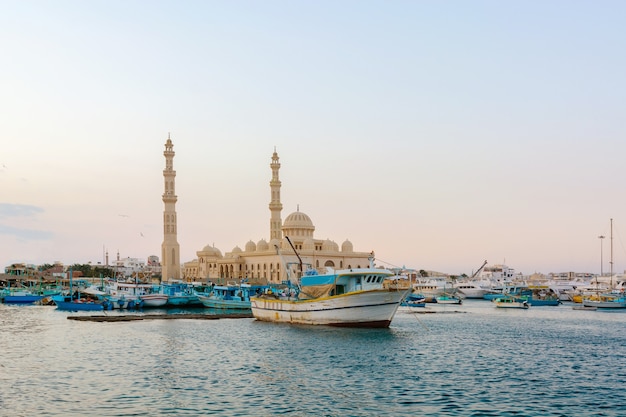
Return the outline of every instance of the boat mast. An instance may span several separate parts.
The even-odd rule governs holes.
[[[299,261],[300,268],[300,272],[301,276],[304,274],[303,265],[302,259],[296,250],[289,237],[287,236],[285,236],[286,239],[290,245],[292,249],[296,255]]]
[[[610,288],[613,289],[613,220],[611,217],[610,222],[610,227],[611,225],[610,234],[610,277],[611,275],[610,282]]]

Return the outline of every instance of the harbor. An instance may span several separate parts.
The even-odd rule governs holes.
[[[250,318],[210,320],[167,320],[167,315],[184,317],[185,309],[153,311],[164,316],[148,320],[100,323],[67,318],[92,315],[88,312],[70,313],[47,306],[12,306],[0,303],[0,332],[3,346],[13,346],[0,356],[2,407],[13,415],[82,416],[127,416],[131,415],[178,416],[216,415],[365,416],[435,415],[440,416],[536,416],[557,415],[580,417],[592,415],[619,416],[626,414],[620,387],[626,380],[612,359],[626,356],[625,316],[623,311],[577,311],[567,302],[557,307],[538,307],[525,310],[496,309],[487,300],[467,300],[461,305],[426,305],[426,315],[400,309],[388,329],[358,329],[266,323]]]

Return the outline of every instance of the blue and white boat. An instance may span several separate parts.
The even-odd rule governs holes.
[[[626,295],[622,292],[617,293],[613,292],[606,293],[601,293],[595,296],[584,297],[582,301],[583,306],[587,308],[614,309],[622,309],[626,308]]]
[[[461,298],[456,296],[457,295],[449,294],[445,293],[436,297],[436,303],[439,304],[462,304],[462,300]]]
[[[109,301],[103,300],[96,300],[76,298],[73,296],[59,295],[55,295],[50,297],[56,305],[58,310],[71,311],[97,311],[110,310],[112,307]]]
[[[171,281],[173,282],[161,283],[161,293],[168,295],[167,306],[189,306],[202,305],[197,294],[194,290],[192,286],[181,281]]]
[[[36,293],[26,290],[12,290],[7,290],[0,294],[0,298],[4,304],[33,304],[42,300],[46,295]]]
[[[419,307],[425,307],[426,303],[426,298],[424,295],[420,294],[413,293],[409,293],[402,301],[400,305],[402,307],[408,307],[412,308]]]
[[[535,287],[529,287],[532,293],[528,294],[526,293],[516,298],[520,301],[527,301],[529,305],[534,306],[557,306],[561,304],[559,296],[552,290],[548,287],[539,286]]]
[[[250,297],[261,294],[269,287],[265,285],[251,285],[247,283],[243,283],[238,285],[234,282],[229,285],[215,285],[209,295],[202,295],[198,294],[197,296],[200,301],[205,307],[214,309],[237,310],[251,310],[251,304]]]
[[[527,301],[518,299],[513,296],[509,295],[502,295],[502,296],[493,300],[492,301],[497,308],[507,308],[524,309],[528,309],[529,305]]]

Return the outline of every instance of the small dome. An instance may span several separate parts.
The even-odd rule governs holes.
[[[207,257],[212,257],[210,256],[217,257],[222,257],[222,255],[221,251],[217,248],[211,245],[207,245],[197,254],[199,255]]]
[[[281,248],[281,241],[278,239],[275,238],[271,240],[269,244],[269,249],[273,251],[277,250],[276,249],[276,247]]]
[[[245,246],[245,251],[248,252],[253,252],[257,250],[257,245],[251,240],[247,242]]]
[[[351,253],[355,250],[353,250],[353,245],[350,241],[346,239],[347,240],[342,243],[341,251],[343,252],[347,252]]]
[[[269,248],[267,241],[266,241],[263,239],[262,239],[257,243],[256,248],[256,250],[260,252],[263,251],[267,251]]]
[[[313,239],[309,238],[308,238],[304,240],[303,245],[303,250],[314,250],[315,248],[315,244]]]
[[[234,254],[239,253],[243,252],[242,251],[240,247],[239,249],[239,246],[235,246],[232,250],[231,252]]]
[[[313,222],[308,215],[302,212],[297,211],[287,216],[283,224],[283,228],[314,228]]]
[[[339,249],[337,244],[334,242],[328,239],[322,243],[322,250],[325,251],[333,251],[338,252]]]

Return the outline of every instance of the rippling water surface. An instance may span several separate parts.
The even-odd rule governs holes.
[[[567,304],[556,307],[535,307],[528,310],[495,309],[488,301],[469,301],[461,306],[431,306],[426,309],[437,314],[421,314],[399,311],[389,329],[347,329],[262,323],[251,319],[196,320],[192,319],[99,323],[68,320],[67,316],[81,314],[57,311],[54,307],[0,305],[0,416],[196,416],[203,415],[238,416],[415,416],[626,416],[626,364],[626,311],[577,311]]]

